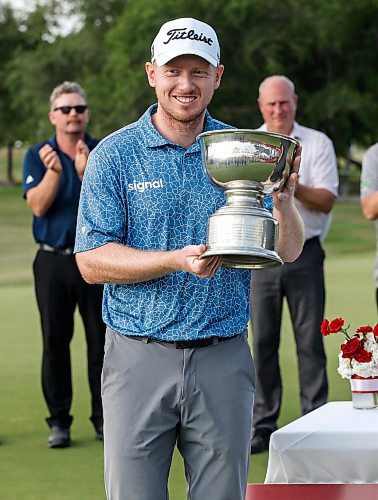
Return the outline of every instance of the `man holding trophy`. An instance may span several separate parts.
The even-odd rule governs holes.
[[[210,498],[244,500],[248,473],[252,411],[255,387],[255,371],[246,334],[249,312],[250,270],[224,267],[222,255],[216,254],[201,258],[206,250],[206,229],[208,220],[225,202],[224,190],[209,179],[203,164],[199,134],[232,128],[210,116],[206,108],[220,85],[223,72],[217,35],[209,25],[186,17],[164,23],[153,42],[150,62],[146,63],[147,78],[159,101],[150,107],[140,119],[105,138],[90,156],[83,184],[77,229],[76,258],[84,278],[91,283],[104,283],[103,316],[107,326],[103,380],[105,475],[107,498],[113,500],[146,499],[165,500],[173,450],[176,444],[184,459],[189,497],[194,500]],[[293,196],[300,158],[293,154],[293,164],[285,186],[274,195],[274,216],[280,225],[278,251],[283,260],[294,260],[300,253],[303,243],[303,225],[293,202]]]

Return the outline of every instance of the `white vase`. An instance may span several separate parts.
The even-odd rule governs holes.
[[[374,409],[378,408],[378,377],[371,377],[365,378],[354,374],[350,380],[352,395],[352,403],[354,408],[359,409]]]

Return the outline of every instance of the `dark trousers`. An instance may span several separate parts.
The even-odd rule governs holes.
[[[254,430],[263,430],[272,431],[276,430],[281,405],[282,387],[279,363],[279,349],[283,301],[286,296],[295,337],[298,362],[301,407],[303,415],[326,403],[328,392],[328,386],[326,372],[326,359],[320,327],[324,315],[325,299],[325,289],[323,267],[324,253],[318,238],[312,238],[305,243],[303,251],[297,260],[279,267],[253,271],[252,276],[251,311],[253,346],[257,377],[253,424]]]
[[[43,341],[42,376],[42,385],[44,397],[50,413],[50,417],[46,419],[49,426],[57,424],[66,427],[70,427],[73,417],[69,414],[72,401],[72,387],[70,345],[74,330],[74,313],[77,305],[83,321],[87,345],[87,367],[91,398],[92,413],[90,418],[95,425],[102,423],[103,416],[101,396],[101,376],[103,361],[105,334],[105,326],[102,320],[102,286],[96,285],[88,285],[82,278],[78,269],[73,255],[60,255],[55,253],[39,250],[33,263],[36,297],[40,313]]]

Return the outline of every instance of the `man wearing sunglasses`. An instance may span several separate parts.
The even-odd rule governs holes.
[[[33,265],[36,296],[40,314],[43,341],[42,380],[43,393],[50,415],[46,420],[51,430],[48,442],[49,448],[63,448],[71,445],[70,429],[73,418],[70,414],[72,395],[70,344],[74,329],[74,313],[77,305],[83,321],[87,343],[88,365],[88,376],[91,395],[92,414],[90,418],[94,426],[97,439],[102,439],[103,420],[101,394],[101,381],[105,328],[101,317],[102,285],[89,286],[82,278],[78,270],[73,253],[77,213],[82,181],[89,153],[99,142],[87,134],[86,129],[90,119],[84,90],[75,82],[66,81],[55,88],[50,97],[49,119],[55,130],[55,136],[30,148],[25,155],[23,169],[23,194],[33,214],[33,233],[38,249]]]

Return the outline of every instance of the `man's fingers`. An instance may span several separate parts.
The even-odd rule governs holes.
[[[301,157],[302,148],[303,147],[299,146],[298,147],[295,154],[294,161],[293,159],[292,171],[298,173],[299,169],[300,169]]]
[[[54,153],[54,151],[51,146],[47,145],[44,145],[39,151],[39,155],[42,161],[46,160],[49,156]]]
[[[44,165],[47,169],[53,168],[58,171],[62,169],[61,165],[60,160],[56,152],[50,145],[46,144],[46,145],[42,147],[39,151],[39,156]]]
[[[198,276],[208,278],[214,276],[218,269],[221,267],[222,261],[221,257],[217,256],[212,256],[199,259],[198,257],[194,258],[193,263],[196,268],[196,273]]]

